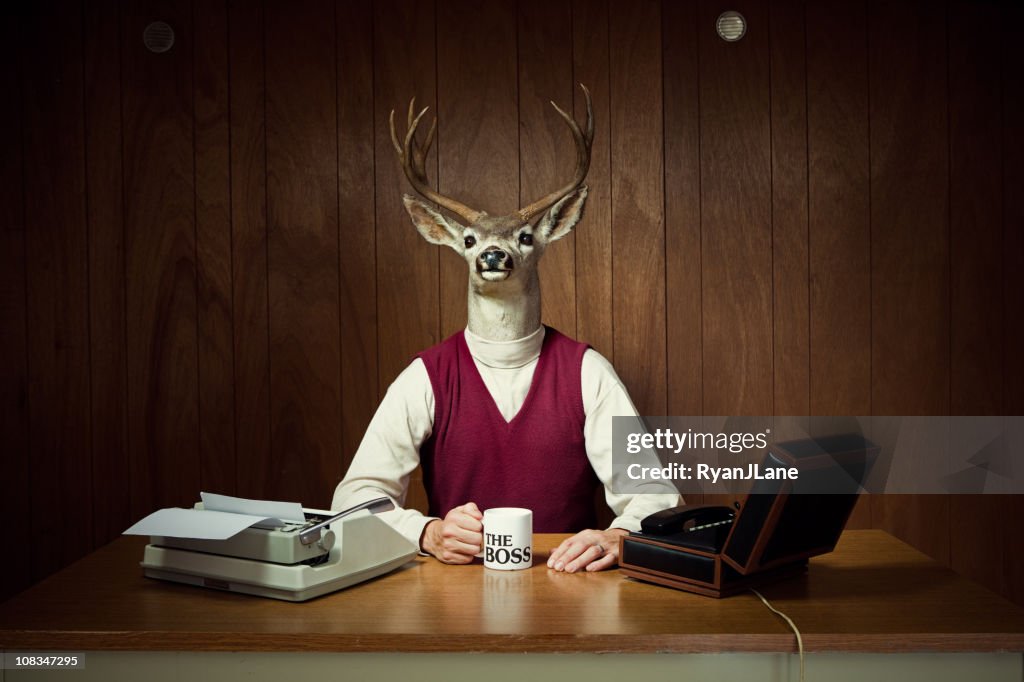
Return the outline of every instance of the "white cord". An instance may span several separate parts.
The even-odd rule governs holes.
[[[799,678],[800,682],[804,682],[804,667],[805,663],[804,656],[804,650],[801,633],[791,618],[784,613],[772,606],[766,598],[759,592],[753,588],[749,588],[751,592],[758,596],[768,609],[785,620],[796,636],[798,646],[800,666]]]

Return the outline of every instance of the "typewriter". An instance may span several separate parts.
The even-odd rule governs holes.
[[[225,539],[202,539],[182,537],[151,536],[141,563],[146,577],[295,602],[305,601],[387,573],[405,564],[417,554],[418,548],[374,514],[394,508],[389,498],[378,498],[339,513],[303,509],[304,521],[285,521],[275,527],[249,527]],[[202,503],[197,503],[195,509],[203,509]]]

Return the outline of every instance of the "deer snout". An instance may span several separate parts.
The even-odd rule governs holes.
[[[513,262],[506,252],[496,247],[492,247],[482,252],[477,258],[477,267],[478,271],[510,270],[513,269]]]

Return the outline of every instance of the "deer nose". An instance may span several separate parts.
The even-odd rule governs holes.
[[[501,250],[496,249],[483,252],[480,256],[483,266],[487,269],[499,269],[507,258],[507,254]]]

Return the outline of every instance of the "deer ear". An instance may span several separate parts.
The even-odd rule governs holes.
[[[538,224],[538,231],[543,241],[548,242],[553,242],[569,234],[582,217],[585,201],[587,197],[588,189],[585,185],[575,190],[560,200],[549,209]]]
[[[456,249],[461,240],[464,229],[461,225],[454,221],[450,221],[423,202],[409,195],[403,195],[403,203],[416,228],[428,242],[439,245],[446,245]]]

